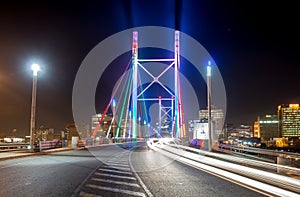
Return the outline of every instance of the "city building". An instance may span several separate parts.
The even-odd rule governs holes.
[[[202,118],[204,119],[198,120],[190,120],[189,123],[189,133],[192,133],[192,138],[195,139],[202,139],[204,140],[209,139],[208,128],[208,119]]]
[[[271,140],[271,139],[280,137],[278,123],[279,123],[277,115],[266,115],[262,116],[258,116],[257,121],[255,121],[254,126],[254,137],[259,138],[261,138],[262,143],[263,142]]]
[[[224,121],[224,113],[222,109],[218,109],[213,106],[212,107],[211,112],[212,124],[212,128],[214,132],[213,133],[213,138],[216,139],[221,138],[222,133],[223,129]],[[206,109],[201,109],[203,110],[199,110],[199,120],[206,119],[208,119],[208,110]]]
[[[256,138],[260,138],[260,127],[259,120],[257,121],[255,121],[253,127],[253,136]]]
[[[236,129],[236,130],[238,134],[239,138],[251,138],[253,137],[253,133],[252,126],[248,125],[242,125],[244,124],[240,125],[240,127]]]
[[[99,126],[97,131],[96,132],[96,136],[99,136],[106,137],[108,131],[111,124],[112,118],[112,116],[106,115],[105,116],[102,121],[102,124]],[[91,135],[94,132],[98,125],[100,120],[101,120],[102,114],[96,114],[92,116],[91,121]],[[116,130],[116,126],[117,125],[113,124],[111,130],[111,136],[112,138],[115,134]]]
[[[35,132],[35,136],[34,138],[36,142],[42,141],[46,141],[53,140],[54,129],[50,128],[47,128],[43,126],[40,126]]]
[[[226,135],[226,141],[231,144],[242,144],[244,140],[245,141],[252,141],[254,140],[253,135],[253,130],[252,126],[248,125],[241,125],[238,127],[233,127],[233,124],[227,123],[226,123],[225,127],[224,132]]]
[[[278,106],[278,114],[279,126],[279,130],[282,138],[283,137],[289,137],[287,138],[296,137],[300,137],[300,109],[299,104],[283,104]]]

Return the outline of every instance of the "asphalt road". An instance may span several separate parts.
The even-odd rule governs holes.
[[[0,161],[0,196],[6,197],[15,196],[125,196],[184,196],[264,196],[256,192],[220,178],[168,158],[159,153],[147,148],[146,143],[132,143],[134,144],[105,146],[83,150],[59,152],[41,156],[33,156],[16,159]]]
[[[168,158],[155,151],[150,150],[143,145],[143,146],[135,148],[131,155],[131,161],[134,168],[144,183],[154,196],[178,196],[182,197],[201,196],[225,196],[238,197],[242,196],[247,197],[265,196],[261,194],[249,189],[233,183],[200,170]]]
[[[77,151],[68,151],[53,153],[48,155],[36,156],[32,156],[2,161],[0,163],[0,196],[5,197],[20,196],[24,197],[47,196],[71,196],[81,182],[101,163],[87,151],[79,150]]]

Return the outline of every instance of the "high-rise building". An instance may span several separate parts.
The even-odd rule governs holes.
[[[281,137],[300,137],[300,109],[299,104],[283,104],[278,106],[279,129],[280,133],[281,133]]]
[[[270,140],[272,138],[276,138],[280,137],[278,123],[279,123],[277,115],[266,115],[262,116],[259,116],[254,124],[254,137],[262,138],[261,139],[262,142]],[[260,136],[255,136],[256,132],[256,129],[258,129],[259,135]],[[258,128],[256,128],[257,126]]]
[[[212,126],[214,133],[213,131],[214,136],[213,134],[214,139],[218,139],[222,133],[224,122],[224,114],[222,109],[217,109],[214,107],[212,107],[211,112]],[[206,119],[208,119],[208,110],[206,109],[201,109],[203,110],[199,110],[199,120]]]
[[[112,117],[107,115],[106,114],[102,121],[102,123],[96,132],[98,133],[97,136],[101,136],[105,137],[107,133],[112,120]],[[96,114],[92,116],[91,129],[91,133],[93,133],[97,127],[97,124],[98,126],[100,119],[101,121],[102,114]],[[112,127],[112,130],[111,133],[113,137],[115,133],[115,127]]]
[[[258,138],[260,138],[260,127],[259,120],[254,122],[253,131],[253,137]]]

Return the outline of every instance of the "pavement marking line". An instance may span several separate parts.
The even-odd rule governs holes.
[[[105,161],[105,163],[126,163],[127,165],[128,161],[124,161],[114,160],[107,160],[109,161]]]
[[[127,165],[126,165],[114,163],[105,163],[109,166],[113,166],[124,167],[129,167],[128,163]]]
[[[124,174],[132,175],[132,172],[125,171],[127,172],[116,170],[112,170],[99,168],[98,170],[106,172],[110,172]]]
[[[125,162],[121,161],[106,161],[103,163],[115,163],[124,164],[128,164],[128,161],[123,161]]]
[[[108,174],[100,173],[96,172],[95,175],[102,176],[112,177],[116,178],[127,179],[132,180],[136,180],[136,178],[134,177],[123,176]]]
[[[108,191],[113,192],[126,194],[134,196],[146,197],[146,195],[144,193],[138,192],[133,191],[129,190],[120,189],[107,187],[98,186],[98,185],[87,184],[86,187],[89,187],[94,189],[98,189],[104,191]]]
[[[90,180],[94,181],[103,182],[116,184],[130,186],[140,188],[140,186],[138,184],[125,182],[120,181],[116,181],[105,179],[93,178]]]
[[[84,197],[102,197],[102,196],[88,193],[81,191],[79,195],[79,196]]]
[[[110,158],[110,159],[105,161],[109,162],[111,161],[122,162],[128,162],[128,159],[124,158],[126,159],[116,158]]]
[[[148,196],[149,197],[153,197],[153,195],[143,182],[135,170],[132,164],[131,159],[131,153],[133,152],[130,152],[129,161],[130,169],[131,167],[132,171],[137,179],[137,180],[144,190]]]
[[[91,176],[92,178],[92,176],[97,170],[101,165],[104,165],[102,164],[99,165],[93,170],[92,171],[81,183],[75,190],[73,194],[72,193],[72,197],[77,197],[77,194],[79,194],[81,189],[88,180]]]
[[[124,171],[131,171],[131,169],[129,168],[116,167],[110,166],[101,166],[101,168],[107,168],[111,169],[111,168]]]

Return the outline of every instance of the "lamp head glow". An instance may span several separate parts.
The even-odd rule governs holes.
[[[179,42],[179,31],[177,29],[175,32],[175,42]]]
[[[32,64],[31,68],[33,72],[33,75],[36,76],[37,76],[38,71],[40,70],[40,66],[37,64]]]
[[[138,33],[139,32],[135,31],[133,33],[133,42],[137,42],[138,40]]]
[[[143,123],[144,123],[145,126],[147,124],[145,119]]]
[[[208,61],[208,65],[211,66],[211,61]]]
[[[116,102],[114,98],[113,100],[112,103],[113,101],[112,106],[115,107],[116,106]]]
[[[211,66],[207,66],[207,76],[210,77],[211,75]]]
[[[138,120],[141,121],[141,117],[139,115]]]

